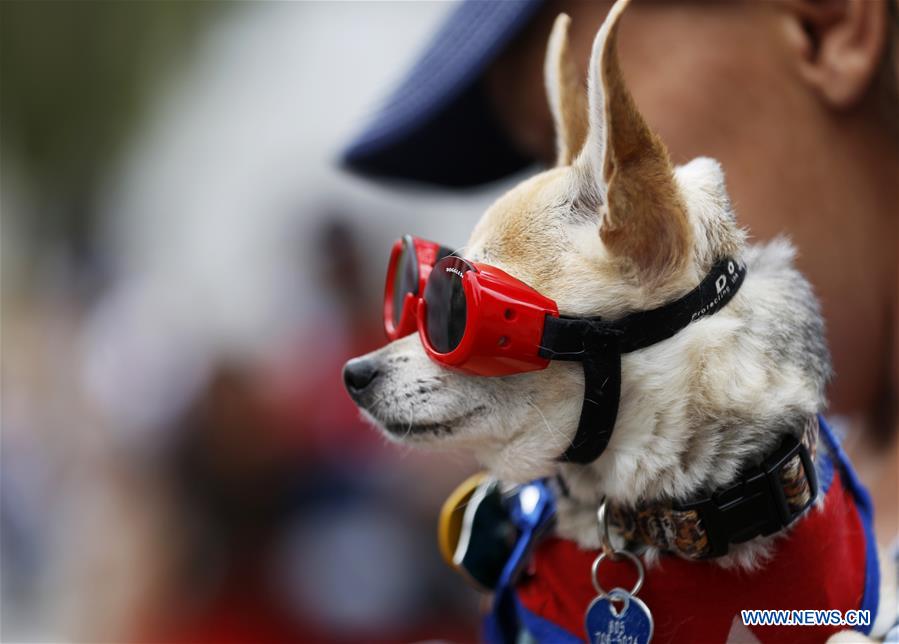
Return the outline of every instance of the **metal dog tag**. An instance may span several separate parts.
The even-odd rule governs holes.
[[[605,595],[596,597],[587,609],[585,621],[588,642],[592,644],[647,644],[651,641],[654,626],[650,611],[643,601],[621,588],[614,588]],[[619,611],[614,602],[623,603]]]

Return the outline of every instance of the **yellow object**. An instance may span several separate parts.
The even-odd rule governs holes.
[[[440,552],[447,565],[454,569],[458,568],[454,561],[454,554],[459,541],[466,505],[473,495],[478,486],[488,478],[487,472],[480,472],[468,478],[453,491],[442,506],[438,523],[438,541]]]

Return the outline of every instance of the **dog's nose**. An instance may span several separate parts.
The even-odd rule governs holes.
[[[343,370],[344,382],[347,390],[354,399],[358,401],[359,396],[366,390],[377,377],[379,373],[376,362],[369,358],[362,357],[353,359],[347,362]]]

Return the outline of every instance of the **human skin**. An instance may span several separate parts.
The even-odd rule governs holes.
[[[759,241],[786,233],[799,249],[798,265],[814,285],[825,314],[835,373],[829,392],[831,414],[846,416],[868,448],[860,447],[858,459],[889,460],[887,490],[874,489],[875,498],[882,497],[878,530],[885,539],[896,533],[896,371],[899,364],[897,304],[899,283],[899,115],[888,113],[880,90],[890,22],[885,3],[834,0],[817,3],[809,1],[637,2],[628,7],[620,28],[619,48],[624,74],[642,114],[667,145],[675,163],[710,155],[722,163],[739,222]],[[486,75],[486,87],[501,122],[514,142],[526,153],[551,165],[555,156],[554,132],[543,86],[543,58],[552,20],[561,12],[570,14],[572,49],[585,77],[593,38],[612,2],[556,0],[544,8],[528,30],[495,62]]]

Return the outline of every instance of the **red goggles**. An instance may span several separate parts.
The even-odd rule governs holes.
[[[538,355],[546,316],[559,317],[558,309],[555,303],[526,284],[495,267],[465,260],[440,245],[407,235],[394,243],[388,267],[384,303],[384,325],[388,338],[394,340],[418,329],[423,346],[430,357],[442,365],[475,375],[498,376],[542,369],[549,365],[549,359]]]

